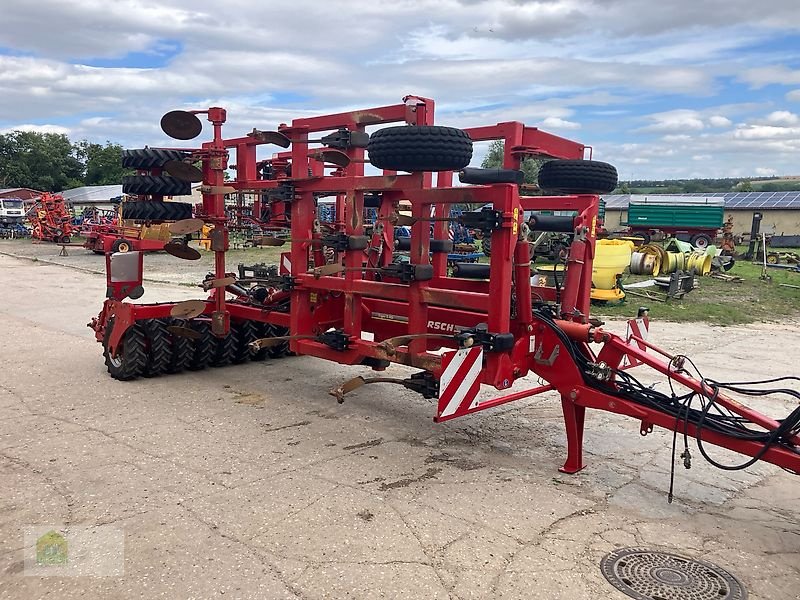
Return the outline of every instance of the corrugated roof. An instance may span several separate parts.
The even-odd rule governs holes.
[[[74,204],[90,204],[109,203],[112,198],[116,198],[122,196],[122,185],[105,185],[103,186],[86,186],[75,188],[61,192],[61,194],[65,199]]]
[[[787,191],[785,192],[739,192],[684,194],[661,195],[651,194],[640,194],[632,195],[628,194],[610,195],[602,196],[606,203],[606,210],[623,210],[627,208],[631,200],[645,202],[646,200],[659,202],[664,201],[669,202],[671,198],[675,203],[694,200],[701,201],[714,198],[723,198],[726,209],[735,210],[759,210],[780,209],[785,210],[800,209],[800,191]]]

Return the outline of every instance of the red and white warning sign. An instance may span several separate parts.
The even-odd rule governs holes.
[[[281,258],[279,268],[279,272],[281,275],[290,274],[291,272],[291,252],[281,252]]]
[[[465,348],[443,354],[443,369],[439,384],[439,398],[437,412],[437,420],[441,421],[460,416],[469,410],[480,389],[480,377],[483,364],[483,349],[480,345],[469,348]]]
[[[648,340],[649,330],[649,318],[646,316],[627,320],[626,343],[630,344],[632,343],[645,353],[648,347],[639,340]],[[633,367],[642,364],[640,360],[628,355],[624,355],[622,362],[622,367]]]

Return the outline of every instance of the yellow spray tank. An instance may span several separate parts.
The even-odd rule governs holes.
[[[631,257],[634,247],[634,242],[627,240],[611,239],[613,240],[600,240],[596,242],[592,274],[592,285],[591,298],[595,300],[608,301],[618,301],[624,299],[625,294],[617,285],[618,278],[631,263]]]

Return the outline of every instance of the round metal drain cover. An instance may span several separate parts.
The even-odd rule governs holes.
[[[740,581],[723,569],[710,563],[669,553],[649,550],[644,548],[626,548],[615,550],[601,560],[601,569],[604,576],[612,585],[630,597],[640,600],[747,600],[747,593]]]

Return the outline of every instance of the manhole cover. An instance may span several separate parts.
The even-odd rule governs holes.
[[[602,558],[601,569],[605,578],[618,589],[627,595],[638,600],[747,600],[747,592],[739,581],[731,574],[719,567],[710,563],[664,552],[654,551],[643,548],[626,548],[617,550]]]

